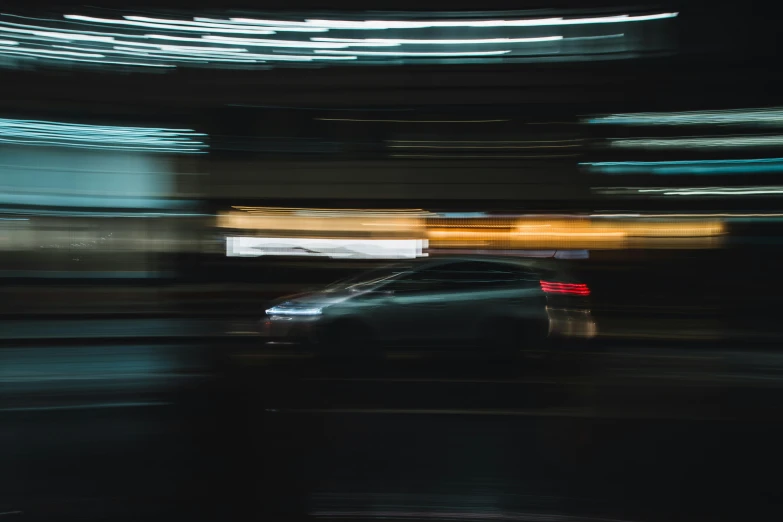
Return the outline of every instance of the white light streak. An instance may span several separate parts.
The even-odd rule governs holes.
[[[146,48],[150,50],[169,51],[189,54],[190,53],[198,54],[203,52],[227,54],[232,53],[244,53],[249,51],[243,48],[221,47],[197,46],[182,46],[166,44],[156,44],[141,42],[117,41],[113,48],[118,49],[124,49],[127,45]],[[203,43],[209,43],[202,40],[199,40]]]
[[[137,16],[123,16],[124,19],[128,21],[180,26],[204,28],[205,29],[225,29],[236,29],[236,26],[229,23],[221,22],[217,21],[213,22],[207,22],[196,20],[187,20],[165,19]]]
[[[182,62],[210,63],[210,61],[219,61],[227,63],[260,63],[260,60],[250,59],[240,59],[245,55],[239,54],[235,55],[237,59],[223,57],[199,55],[189,55],[179,54],[168,51],[155,51],[150,49],[142,50],[138,50],[130,48],[116,47],[115,49],[104,51],[110,54],[118,54],[128,56],[137,56],[150,59],[167,60]]]
[[[604,39],[613,38],[621,38],[626,35],[623,33],[614,33],[616,34],[602,35],[597,36],[577,37],[567,37],[563,39],[565,40],[571,41],[590,40]]]
[[[160,152],[183,153],[191,154],[196,153],[205,153],[206,151],[176,148],[131,146],[91,144],[89,145],[51,140],[49,141],[45,140],[32,142],[25,140],[17,140],[7,139],[0,137],[0,143],[5,143],[21,145],[34,146],[59,147],[98,150],[126,151],[131,152]]]
[[[754,195],[777,194],[783,194],[783,187],[736,187],[732,188],[726,187],[711,187],[703,189],[670,189],[662,193],[666,196],[670,196],[674,195],[679,196],[710,195]],[[640,190],[640,192],[653,192],[650,190]]]
[[[271,20],[263,19],[241,18],[229,18],[230,21],[236,23],[241,24],[258,25],[269,26],[273,25],[282,27],[305,28],[309,26],[309,23],[304,21],[291,21]],[[213,19],[199,18],[195,20],[204,21],[217,21]]]
[[[274,34],[274,31],[249,29],[242,29],[214,27],[199,26],[179,25],[170,23],[166,24],[153,23],[129,20],[109,19],[78,15],[69,14],[64,16],[66,19],[115,25],[120,25],[164,29],[170,29],[182,31],[199,32],[213,32],[243,34],[254,34],[263,35]]]
[[[356,21],[306,19],[307,25],[332,29],[342,29],[351,30],[355,29],[374,30],[397,29],[414,29],[444,27],[533,27],[601,24],[638,22],[671,18],[678,16],[676,12],[637,16],[623,15],[566,19],[559,17],[540,19],[496,20],[482,20],[468,21],[464,20],[444,21],[388,21],[378,20]]]
[[[254,46],[293,48],[331,49],[343,49],[349,47],[349,44],[333,43],[318,43],[306,41],[291,41],[268,39],[259,39],[205,35],[201,41],[224,44],[240,44]]]
[[[322,308],[317,307],[303,308],[286,308],[283,306],[275,306],[266,310],[265,313],[270,316],[276,315],[291,316],[317,316],[322,314]]]
[[[139,150],[165,152],[198,152],[207,147],[205,143],[196,139],[206,135],[187,129],[171,129],[148,127],[131,127],[92,125],[33,120],[0,119],[0,141],[8,143],[45,146],[56,146],[116,150]]]
[[[616,148],[702,148],[725,147],[758,147],[779,146],[783,145],[783,136],[742,136],[736,137],[727,136],[723,137],[697,137],[675,138],[660,138],[654,139],[650,138],[616,139],[611,140],[610,145]]]
[[[31,40],[35,42],[45,42],[66,43],[72,40],[69,38],[60,38],[48,37],[36,36],[28,34],[19,34],[15,33],[13,34],[4,36],[12,36],[18,39],[28,41],[26,40]],[[0,28],[0,33],[5,29]]]
[[[317,32],[321,33],[329,31],[327,28],[314,27],[310,27],[304,22],[293,22],[269,20],[259,20],[243,18],[231,18],[228,20],[213,19],[209,18],[197,17],[193,19],[197,21],[219,23],[231,23],[241,27],[249,25],[278,32]]]
[[[146,39],[151,39],[173,41],[182,41],[189,42],[206,43],[203,36],[201,37],[188,37],[176,36],[157,34],[146,34],[142,37]],[[117,43],[129,44],[130,42],[123,41]],[[216,43],[223,43],[218,41],[213,42]],[[131,35],[127,35],[128,37],[133,36]]]
[[[195,57],[191,55],[190,58],[203,59],[209,59],[213,61],[229,62],[233,62],[237,60],[246,61],[264,60],[273,61],[306,62],[317,60],[349,60],[356,59],[356,56],[324,56],[273,54],[256,54],[247,52],[237,53],[223,53],[220,48],[209,51],[199,52]],[[147,49],[143,52],[150,56],[170,57],[176,59],[180,59],[180,57],[175,55],[177,51],[174,49],[163,50]],[[138,52],[137,49],[115,46],[116,50],[123,51]],[[188,53],[184,53],[186,59]]]
[[[66,29],[59,28],[55,31],[45,27],[25,24],[18,24],[4,21],[0,21],[0,31],[29,34],[35,35],[39,33],[43,35],[68,33],[70,39],[72,34],[79,35],[96,35],[102,37],[126,37],[130,35],[122,33],[110,33],[93,31]],[[5,14],[0,14],[3,16],[12,16]],[[47,21],[51,23],[53,21]]]
[[[722,187],[719,186],[715,187],[652,187],[648,188],[630,187],[593,188],[596,192],[610,194],[642,194],[656,196],[730,196],[753,195],[766,195],[783,194],[783,186],[750,186]]]
[[[744,109],[705,111],[696,111],[659,113],[636,113],[618,114],[589,118],[582,121],[591,124],[644,125],[720,125],[732,124],[734,125],[751,124],[779,126],[783,123],[783,108],[760,108],[756,109]]]
[[[0,13],[0,54],[21,59],[67,61],[70,56],[75,64],[86,63],[156,67],[174,67],[178,65],[292,63],[302,63],[341,60],[363,63],[399,63],[420,58],[473,61],[500,55],[519,60],[524,55],[557,54],[547,46],[521,48],[516,46],[573,39],[611,38],[623,35],[574,37],[529,35],[524,33],[500,38],[459,38],[464,35],[474,35],[476,31],[459,31],[447,34],[453,38],[438,39],[438,31],[394,33],[395,38],[312,38],[293,34],[286,39],[260,37],[280,32],[324,33],[334,29],[395,29],[528,27],[637,22],[675,17],[677,13],[659,13],[651,15],[598,16],[567,19],[561,17],[506,20],[397,20],[387,21],[365,20],[272,20],[248,18],[230,18],[224,19],[197,17],[172,18],[129,15],[106,17],[65,14],[59,19],[34,18]],[[128,57],[127,63],[105,60],[106,55],[122,55]],[[399,47],[403,45],[426,46],[425,51],[415,48],[408,50],[371,48]],[[156,41],[182,42],[187,45],[157,45]],[[579,52],[572,52],[569,59],[581,59]],[[504,46],[499,50],[494,48],[484,51],[486,45]],[[304,52],[287,54],[286,49],[300,49]],[[429,46],[437,46],[436,52],[425,52]],[[598,51],[585,48],[585,56]],[[254,48],[261,48],[262,53],[253,53]],[[145,28],[150,28],[149,34],[142,34]],[[354,52],[356,47],[369,49]]]
[[[8,47],[0,46],[0,54],[5,50],[9,50],[15,52],[33,53],[45,55],[62,55],[75,56],[89,58],[101,58],[106,57],[102,54],[85,52],[61,51],[21,47]]]
[[[457,45],[480,44],[494,44],[527,43],[556,41],[563,40],[563,36],[548,36],[547,37],[513,38],[464,39],[437,40],[439,39],[361,39],[339,38],[313,37],[311,40],[321,42],[335,42],[346,43],[356,45],[379,45],[425,44],[440,45]]]
[[[162,64],[139,62],[123,62],[108,60],[96,60],[76,58],[52,56],[43,56],[26,53],[15,53],[7,51],[2,54],[17,54],[20,56],[35,58],[44,58],[48,60],[74,61],[76,62],[109,65],[114,65],[140,67],[150,67],[175,68],[178,66],[171,64]]]
[[[320,50],[315,50],[314,53],[333,54],[348,54],[360,56],[389,56],[428,57],[458,57],[481,56],[492,56],[508,54],[511,50],[491,51],[465,52],[407,52],[391,51],[387,52],[381,51],[358,51],[354,50],[346,51]]]

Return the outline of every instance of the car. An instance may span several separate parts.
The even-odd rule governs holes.
[[[322,353],[371,354],[385,349],[418,346],[437,347],[450,350],[478,349],[483,352],[502,353],[539,349],[551,338],[558,335],[593,337],[597,331],[587,303],[590,291],[586,284],[533,260],[482,257],[468,258],[446,257],[404,262],[370,270],[330,285],[318,291],[289,296],[269,307],[261,321],[261,334],[266,342],[306,344],[319,348]]]

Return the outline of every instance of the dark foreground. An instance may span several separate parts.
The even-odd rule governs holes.
[[[431,361],[402,354],[374,365],[322,364],[303,356],[290,359],[284,351],[261,351],[251,342],[212,343],[6,346],[0,350],[0,512],[3,521],[96,520],[289,520],[293,518],[419,520],[552,520],[607,519],[663,521],[739,521],[780,520],[783,512],[779,494],[783,354],[748,347],[594,346],[592,352],[520,362]]]

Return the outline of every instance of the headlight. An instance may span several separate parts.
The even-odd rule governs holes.
[[[275,306],[266,310],[266,315],[301,316],[314,316],[321,315],[322,311],[322,308],[316,307],[310,307],[294,308],[282,306]]]

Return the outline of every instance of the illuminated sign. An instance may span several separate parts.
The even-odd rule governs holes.
[[[339,239],[228,237],[227,242],[227,256],[234,257],[283,256],[325,257],[336,259],[407,259],[426,256],[422,250],[427,247],[427,240],[405,239]]]

